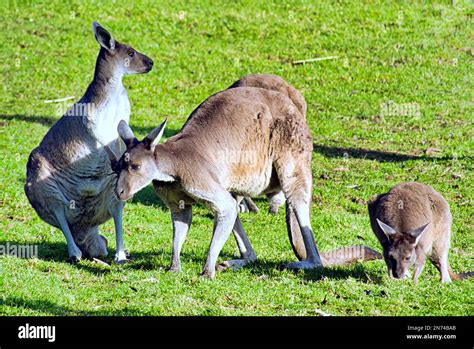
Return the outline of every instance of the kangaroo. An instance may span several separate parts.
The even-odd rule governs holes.
[[[27,198],[41,219],[62,231],[67,242],[70,263],[76,263],[83,258],[101,257],[107,255],[107,240],[99,234],[98,226],[111,218],[114,219],[116,239],[116,263],[122,263],[128,260],[124,249],[122,227],[122,211],[125,204],[114,195],[115,177],[110,175],[110,167],[108,151],[123,152],[125,148],[116,131],[119,121],[129,122],[130,103],[122,81],[123,75],[147,73],[152,69],[153,61],[129,46],[118,42],[106,29],[94,21],[93,26],[94,37],[101,47],[96,62],[94,77],[83,96],[47,133],[38,147],[31,152],[27,165],[27,176],[24,188]]]
[[[474,273],[456,274],[449,268],[448,253],[450,245],[451,225],[452,220],[449,206],[445,199],[430,186],[414,182],[398,184],[387,193],[378,195],[371,199],[368,204],[369,215],[372,228],[383,248],[383,253],[390,278],[401,279],[407,277],[409,268],[414,267],[413,282],[417,283],[425,265],[427,256],[440,273],[442,282],[450,282],[452,278],[456,280],[472,275]]]
[[[119,122],[118,133],[128,148],[121,158],[113,161],[114,170],[118,173],[116,188],[117,196],[122,200],[127,200],[152,181],[157,194],[170,209],[173,228],[173,248],[170,271],[181,271],[180,252],[191,223],[193,203],[201,203],[210,208],[215,214],[213,235],[202,275],[214,279],[218,255],[233,230],[242,258],[224,262],[224,266],[237,269],[256,260],[256,256],[238,217],[236,195],[250,196],[283,191],[286,201],[287,216],[295,217],[291,222],[298,225],[298,248],[304,249],[304,258],[286,265],[290,269],[296,270],[323,267],[323,262],[315,243],[310,222],[310,208],[312,177],[311,170],[312,140],[308,125],[289,97],[281,93],[261,88],[238,87],[222,91],[210,97],[194,110],[179,133],[162,144],[158,144],[166,125],[166,121],[149,133],[142,141],[138,141],[126,122]],[[325,261],[341,262],[341,258],[333,257]],[[248,153],[254,157],[248,162]]]
[[[232,84],[228,89],[239,87],[255,87],[282,93],[290,99],[299,112],[295,116],[300,116],[306,121],[307,105],[305,99],[299,91],[282,78],[278,76],[270,74],[252,74],[243,77]],[[325,252],[321,252],[320,255],[324,266],[345,265],[351,264],[358,261],[365,261],[383,258],[380,254],[366,246],[352,246]],[[291,209],[286,215],[288,234],[294,251],[299,260],[306,260],[305,248],[296,218]],[[285,197],[282,191],[272,192],[266,194],[270,203],[269,214],[277,214],[279,207],[285,203]],[[251,212],[258,212],[258,208],[250,197],[236,197],[239,203],[243,198],[244,208]]]
[[[241,78],[232,84],[228,89],[239,87],[253,87],[266,89],[282,93],[290,98],[294,105],[299,109],[301,115],[306,120],[306,110],[307,108],[305,99],[299,91],[279,76],[268,74],[251,74]],[[280,206],[284,204],[285,200],[284,193],[280,191],[275,193],[267,193],[266,195],[270,202],[269,213],[275,215],[277,214]],[[258,212],[259,210],[251,198],[247,197],[243,198],[239,196],[238,201],[244,203],[238,207],[244,207],[240,211]]]

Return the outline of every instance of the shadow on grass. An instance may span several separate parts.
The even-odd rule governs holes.
[[[97,316],[104,315],[125,316],[138,315],[143,313],[136,308],[127,307],[122,309],[105,310],[107,309],[99,310],[79,310],[64,306],[59,305],[46,299],[27,299],[19,297],[6,297],[2,300],[0,297],[0,306],[7,306],[17,308],[21,308],[29,310],[47,313],[51,315],[60,316]]]
[[[371,272],[364,267],[363,263],[358,263],[353,265],[326,268],[303,271],[303,277],[306,282],[313,282],[325,279],[333,280],[337,280],[353,278],[360,282],[367,283],[379,284],[382,282],[382,278],[377,274]]]
[[[133,259],[132,263],[128,264],[127,268],[138,270],[148,270],[146,271],[157,270],[162,268],[167,270],[171,265],[172,251],[161,249],[160,250],[140,252],[131,253]],[[180,255],[181,264],[196,263],[201,264],[203,268],[206,260],[206,255],[194,254],[183,251]],[[222,252],[219,256],[219,261],[229,260],[239,258],[232,254]],[[161,259],[165,261],[164,263],[157,263],[156,259]]]
[[[131,252],[131,262],[124,265],[115,265],[113,261],[115,250],[109,250],[109,256],[104,260],[111,265],[109,267],[96,262],[88,261],[82,261],[74,265],[77,269],[85,271],[95,275],[104,275],[117,270],[121,268],[126,269],[152,271],[167,270],[171,262],[171,250],[166,250],[161,248],[154,250]],[[381,277],[365,269],[362,263],[358,263],[348,266],[327,268],[299,271],[294,273],[303,278],[304,282],[309,283],[325,279],[337,280],[353,278],[361,282],[368,282],[378,284],[381,282]],[[38,259],[51,262],[66,263],[68,256],[66,243],[58,242],[38,243]],[[260,277],[277,277],[281,276],[284,269],[284,263],[264,260],[257,260],[257,262],[244,267],[253,274]],[[195,254],[183,251],[181,254],[181,261],[183,264],[194,263],[199,263],[204,266],[206,255]],[[36,244],[32,241],[12,241],[0,240],[0,245],[6,245],[7,243],[11,246],[15,245]],[[218,263],[228,260],[240,258],[232,253],[226,253],[222,252],[219,257]],[[235,272],[229,269],[221,272]]]
[[[383,151],[349,147],[339,147],[313,144],[313,151],[329,158],[354,158],[368,160],[375,160],[381,162],[402,162],[412,160],[435,161],[450,161],[455,159],[451,156],[435,157],[430,157],[423,155],[414,155]],[[462,160],[468,157],[463,156],[461,157],[457,157],[456,159]]]
[[[44,242],[26,241],[22,241],[0,240],[0,245],[9,246],[38,245],[38,259],[45,261],[68,264],[67,260],[69,256],[66,242]],[[111,272],[113,269],[102,265],[96,262],[88,261],[82,261],[74,265],[74,266],[81,270],[83,270],[95,275],[103,275]],[[112,263],[115,251],[109,249],[109,254],[106,259],[107,263]]]
[[[321,154],[326,157],[334,158],[345,157],[379,161],[380,162],[401,162],[411,160],[436,161],[447,161],[455,159],[450,156],[434,157],[430,157],[423,155],[414,155],[383,151],[349,147],[344,147],[330,146],[318,144],[313,144],[313,151]],[[13,114],[15,115],[10,115],[0,114],[0,120],[8,121],[15,120],[26,122],[39,124],[47,126],[51,126],[59,120],[59,118],[48,116],[32,116]],[[131,125],[132,129],[136,132],[143,134],[149,133],[152,130],[160,123],[146,127],[134,125],[132,120]],[[172,136],[180,132],[180,129],[176,129],[166,128],[163,135],[167,138]],[[468,157],[463,156],[456,158],[461,160]]]
[[[380,284],[382,280],[380,276],[369,271],[364,267],[363,263],[356,263],[356,264],[345,266],[332,267],[317,269],[295,271],[294,274],[302,277],[305,283],[315,282],[326,279],[335,280],[343,280],[353,278],[361,282],[368,282],[378,284]],[[261,260],[257,260],[257,262],[245,268],[251,268],[251,273],[257,275],[274,277],[281,276],[282,271],[285,270],[284,265],[285,263]]]
[[[33,116],[21,115],[17,114],[11,115],[0,114],[0,120],[6,121],[10,121],[15,120],[47,126],[53,126],[60,118],[49,116]],[[148,127],[134,125],[132,119],[131,126],[135,133],[147,134],[160,124],[161,121],[157,121],[157,125],[151,125]],[[178,133],[181,129],[175,129],[167,127],[164,132],[164,137],[168,138]]]
[[[351,278],[355,279],[360,282],[379,284],[383,281],[380,275],[374,273],[364,268],[364,263],[357,263],[352,265],[300,271],[294,272],[297,276],[302,277],[305,283],[317,282],[324,279],[337,280],[343,280]],[[133,263],[128,264],[128,268],[139,270],[157,270],[161,268],[168,269],[171,261],[171,253],[163,250],[151,252],[140,252],[132,254],[133,258]],[[248,270],[254,275],[258,277],[281,277],[285,269],[284,263],[264,260],[258,260],[254,263],[243,267]],[[192,254],[183,251],[181,254],[181,261],[183,264],[190,263],[202,263],[203,267],[207,256]],[[241,258],[236,255],[229,253],[221,253],[218,260],[218,264],[226,260]],[[156,263],[156,257],[166,260],[165,265],[160,265]],[[228,273],[237,272],[230,269],[217,271],[217,275],[220,273]]]
[[[85,271],[95,275],[103,275],[115,271],[119,268],[141,270],[154,270],[167,269],[171,263],[171,250],[159,248],[152,250],[131,252],[131,261],[123,265],[118,265],[114,264],[115,249],[108,249],[109,254],[106,258],[100,258],[111,266],[108,266],[89,260],[82,261],[74,265],[77,269]],[[38,259],[45,261],[67,264],[68,254],[66,242],[46,242],[24,241],[16,241],[0,239],[0,245],[8,246],[38,245]],[[198,255],[183,251],[181,254],[181,263],[200,263],[204,266],[206,255]],[[226,259],[233,259],[237,257],[230,254],[225,253],[221,253],[220,258]],[[156,260],[164,260],[163,264]]]

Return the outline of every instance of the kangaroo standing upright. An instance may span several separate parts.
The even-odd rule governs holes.
[[[382,245],[384,251],[383,255],[388,268],[389,275],[394,278],[399,279],[406,277],[410,266],[415,265],[413,279],[416,284],[425,264],[427,255],[440,273],[442,282],[449,282],[453,279],[461,279],[471,274],[456,274],[449,268],[448,255],[450,245],[451,225],[451,215],[448,204],[444,198],[430,186],[414,182],[400,184],[391,189],[388,193],[377,195],[368,204],[369,213],[372,229]]]
[[[43,220],[62,231],[66,239],[70,262],[77,262],[84,257],[98,257],[107,255],[107,243],[105,238],[99,235],[98,226],[113,217],[115,226],[116,240],[116,262],[122,262],[127,260],[124,249],[122,227],[123,202],[117,199],[114,190],[116,178],[110,175],[109,149],[121,154],[122,145],[117,133],[117,126],[120,120],[130,121],[130,105],[127,93],[122,83],[122,77],[127,74],[147,73],[152,69],[153,61],[129,46],[116,41],[108,31],[94,21],[93,26],[94,37],[101,46],[96,63],[94,78],[84,95],[48,132],[38,147],[31,152],[27,166],[27,174],[25,192],[32,206]]]

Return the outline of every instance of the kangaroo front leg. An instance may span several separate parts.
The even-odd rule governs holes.
[[[122,264],[128,262],[129,260],[125,253],[123,237],[122,214],[124,206],[124,202],[117,202],[111,210],[111,214],[113,217],[115,228],[116,245],[116,249],[115,262],[118,264]]]
[[[283,192],[281,190],[280,192],[269,194],[267,196],[269,200],[270,205],[269,210],[269,214],[273,214],[274,215],[278,214],[278,210],[280,206],[284,204],[286,199]]]
[[[422,272],[426,263],[426,256],[424,252],[420,249],[420,251],[417,251],[417,255],[416,260],[414,266],[414,271],[413,280],[416,285],[418,283],[418,279]]]
[[[69,257],[68,262],[73,263],[73,264],[77,263],[81,260],[82,256],[82,252],[78,247],[75,242],[72,234],[63,211],[59,210],[55,213],[56,219],[65,238],[66,238]]]
[[[255,253],[245,232],[238,216],[237,217],[234,225],[233,232],[241,255],[241,259],[236,259],[223,262],[219,265],[219,269],[223,269],[232,268],[234,271],[241,268],[248,264],[255,262],[257,258]]]
[[[169,270],[179,272],[181,271],[180,256],[181,250],[191,223],[192,219],[192,208],[189,204],[182,209],[171,210],[171,214],[173,229],[173,239],[172,262]]]
[[[441,255],[440,258],[440,268],[439,270],[441,274],[441,282],[446,283],[452,282],[449,273],[448,251],[448,249],[446,249]]]
[[[237,207],[236,202],[229,193],[225,199],[219,201],[214,206],[216,213],[213,235],[206,262],[202,275],[212,279],[215,275],[216,265],[217,259],[234,226],[237,216]]]

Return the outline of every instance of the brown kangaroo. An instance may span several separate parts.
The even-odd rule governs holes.
[[[427,256],[440,273],[442,282],[450,282],[452,278],[456,280],[474,275],[471,273],[457,274],[451,271],[448,260],[448,254],[450,245],[451,225],[451,215],[449,206],[445,199],[430,186],[414,182],[400,184],[391,189],[388,193],[377,195],[367,204],[372,228],[383,248],[383,253],[390,277],[398,279],[405,278],[410,267],[414,266],[413,282],[417,283],[426,261]]]
[[[289,269],[307,269],[324,266],[324,262],[338,264],[358,260],[367,248],[361,248],[358,253],[348,257],[341,253],[331,253],[321,259],[315,244],[310,222],[310,208],[312,177],[311,171],[312,141],[309,129],[300,111],[288,96],[268,89],[249,87],[236,87],[218,93],[210,97],[194,110],[180,132],[162,144],[157,144],[163,133],[166,121],[154,130],[139,143],[126,122],[119,123],[118,132],[128,149],[114,166],[119,175],[116,187],[117,196],[122,200],[127,200],[152,181],[157,194],[170,209],[173,226],[173,249],[171,271],[181,271],[180,252],[191,222],[193,203],[202,203],[215,213],[214,232],[202,275],[214,278],[217,258],[231,231],[234,232],[242,258],[225,262],[226,266],[238,268],[256,260],[256,256],[238,217],[236,195],[252,196],[283,191],[286,201],[287,217],[292,217],[292,224],[297,225],[296,238],[291,240],[294,250],[300,252],[299,261],[287,264]],[[381,258],[374,250],[365,259]],[[289,232],[296,227],[289,227]]]
[[[305,99],[299,91],[279,76],[268,74],[251,74],[241,78],[232,84],[228,89],[239,87],[255,87],[282,93],[289,98],[298,109],[302,117],[306,120],[306,110],[307,108]],[[279,206],[283,205],[285,201],[285,197],[282,191],[266,194],[270,204],[269,213],[276,215],[278,212]],[[259,210],[250,197],[237,197],[238,203],[243,199],[242,204],[238,206],[244,208],[240,211],[258,212]]]

